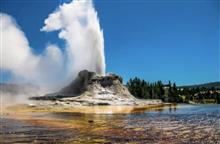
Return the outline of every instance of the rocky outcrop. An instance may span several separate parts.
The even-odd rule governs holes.
[[[88,70],[84,70],[79,73],[77,78],[71,83],[56,93],[46,95],[42,97],[33,97],[30,99],[39,100],[51,100],[57,105],[64,105],[75,106],[79,105],[83,106],[100,105],[143,105],[157,103],[161,103],[161,101],[146,101],[137,99],[133,96],[130,93],[126,87],[121,83],[120,78],[120,77],[114,74],[107,74],[106,76],[102,76],[95,74],[97,73],[86,71]]]

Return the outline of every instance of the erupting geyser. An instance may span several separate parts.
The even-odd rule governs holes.
[[[104,46],[104,42],[103,33],[100,27],[99,20],[97,16],[97,13],[94,8],[91,0],[85,0],[81,1],[79,0],[75,0],[68,4],[64,4],[61,6],[45,20],[45,26],[40,30],[45,31],[49,31],[60,30],[59,37],[65,40],[67,45],[67,49],[66,49],[68,57],[68,67],[71,73],[77,73],[82,70],[86,69],[97,73],[103,75],[105,74],[105,69]]]
[[[39,100],[49,100],[48,104],[44,105],[44,107],[49,105],[56,107],[57,105],[69,107],[79,106],[102,105],[146,105],[156,103],[161,103],[161,101],[145,101],[137,99],[131,95],[127,88],[121,83],[120,77],[114,74],[105,75],[104,39],[103,36],[103,32],[100,26],[98,17],[93,5],[92,0],[74,0],[71,2],[62,4],[52,13],[45,20],[41,31],[47,32],[58,31],[58,37],[66,42],[63,50],[55,44],[49,44],[43,53],[38,55],[34,54],[25,35],[17,25],[12,17],[6,14],[0,14],[2,23],[1,27],[2,37],[3,38],[1,46],[2,46],[1,53],[3,63],[0,68],[12,72],[15,77],[20,77],[28,81],[47,88],[53,88],[53,90],[50,89],[51,94],[48,94],[41,97],[33,97],[30,99]],[[53,92],[57,87],[64,88],[54,94]]]
[[[34,54],[32,48],[30,48],[28,40],[25,35],[12,17],[7,14],[1,13],[0,14],[2,25],[1,24],[2,39],[0,55],[1,55],[1,63],[0,68],[12,73],[15,80],[20,80],[37,84],[44,87],[58,87],[56,86],[62,87],[68,83],[75,77],[76,77],[79,71],[86,69],[97,73],[101,75],[105,74],[104,40],[103,36],[103,32],[100,26],[98,16],[91,0],[74,0],[71,2],[62,4],[52,13],[48,17],[44,22],[45,25],[41,28],[41,31],[48,32],[55,31],[59,31],[58,37],[66,42],[63,50],[56,44],[49,44],[43,53],[38,55]]]

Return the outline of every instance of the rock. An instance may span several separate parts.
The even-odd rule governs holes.
[[[67,86],[62,89],[58,92],[50,94],[40,97],[33,97],[30,99],[35,100],[47,100],[54,101],[59,104],[62,105],[70,107],[79,106],[90,106],[97,105],[101,106],[106,105],[144,105],[153,103],[155,102],[154,101],[146,101],[138,99],[131,95],[127,88],[121,83],[120,78],[120,77],[114,74],[109,74],[105,76],[101,76],[93,72],[90,72],[86,70],[80,71],[76,79]],[[157,103],[162,103],[161,102],[155,101]]]
[[[95,121],[91,120],[88,120],[89,123],[93,123]]]
[[[87,86],[88,86],[92,79],[96,74],[94,72],[90,72],[86,70],[82,70],[84,71],[79,72],[78,77],[71,83],[67,86],[63,88],[59,93],[58,91],[58,95],[65,96],[74,96],[79,95],[87,90]]]

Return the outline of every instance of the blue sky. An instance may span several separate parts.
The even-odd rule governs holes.
[[[220,15],[220,2],[217,0],[140,0],[123,0],[119,1],[109,0],[95,0],[94,4],[99,16],[101,26],[104,31],[107,72],[113,72],[122,76],[125,81],[136,76],[151,82],[159,80],[166,82],[170,80],[180,85],[200,83],[215,81],[220,81],[220,31],[219,27]],[[57,32],[48,33],[40,32],[45,20],[48,16],[58,5],[65,1],[57,0],[0,0],[1,11],[14,17],[16,21],[26,35],[33,50],[36,54],[40,54],[48,43],[57,43],[60,47],[64,47],[64,42],[57,38]],[[5,81],[10,75],[5,73]]]

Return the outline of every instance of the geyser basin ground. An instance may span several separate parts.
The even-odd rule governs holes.
[[[44,104],[41,106],[36,106],[25,104],[19,104],[17,105],[11,106],[7,108],[7,109],[9,113],[14,111],[23,113],[34,112],[66,112],[73,113],[92,114],[119,114],[138,113],[143,112],[147,110],[156,109],[160,109],[166,106],[170,106],[173,104],[160,104],[154,105],[136,106],[78,106],[72,107],[66,106],[55,106]]]
[[[185,143],[193,143],[198,144],[205,143],[209,144],[214,143],[218,144],[220,141],[220,105],[179,105],[175,106],[167,106],[154,109],[150,109],[136,113],[122,114],[113,115],[109,114],[88,114],[65,112],[31,112],[31,110],[20,112],[21,107],[14,107],[15,116],[10,113],[1,117],[0,122],[2,127],[0,131],[1,136],[0,139],[1,142],[20,143],[66,143],[112,143],[120,144],[129,143],[141,143],[164,144],[170,143],[174,144]]]

